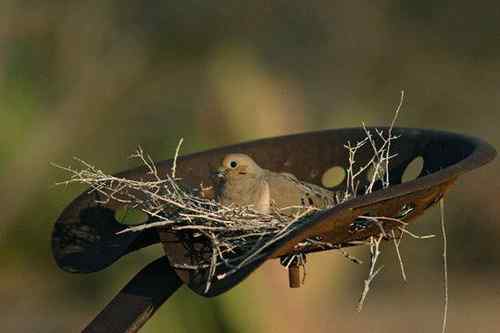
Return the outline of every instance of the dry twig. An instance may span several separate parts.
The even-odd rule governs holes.
[[[182,187],[175,176],[176,161],[182,140],[177,147],[171,174],[162,179],[158,176],[158,171],[150,156],[145,155],[140,147],[132,156],[146,166],[148,179],[133,180],[108,175],[101,170],[82,160],[75,159],[84,167],[80,170],[67,167],[56,166],[71,174],[70,179],[58,184],[84,183],[90,187],[89,192],[98,192],[100,196],[99,201],[104,204],[113,200],[146,213],[156,221],[126,228],[119,233],[142,231],[149,228],[163,227],[176,232],[191,232],[193,241],[209,245],[199,254],[202,259],[197,268],[208,268],[207,292],[214,278],[221,279],[235,272],[243,266],[259,258],[266,248],[288,235],[296,226],[295,222],[306,218],[317,213],[318,209],[311,207],[305,207],[295,216],[291,217],[276,209],[270,214],[261,214],[248,207],[225,206],[216,201],[198,196],[197,192],[188,190]],[[217,268],[223,264],[231,270],[217,276]]]
[[[380,234],[377,239],[373,236],[370,237],[370,266],[369,273],[367,278],[364,282],[364,288],[358,303],[357,309],[359,313],[362,309],[367,295],[370,289],[371,284],[373,280],[383,267],[383,266],[378,267],[380,268],[375,269],[378,258],[381,253],[380,248],[380,244],[383,238],[383,234]]]

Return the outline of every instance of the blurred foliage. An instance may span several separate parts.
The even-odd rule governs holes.
[[[135,272],[162,253],[158,247],[130,255],[108,270],[83,277],[59,272],[50,255],[51,226],[63,208],[83,189],[51,187],[64,176],[48,163],[70,164],[73,156],[83,158],[112,173],[132,167],[127,158],[139,144],[157,160],[171,157],[178,139],[185,137],[184,153],[251,139],[302,131],[357,126],[363,121],[371,125],[387,124],[403,88],[407,97],[399,124],[403,126],[437,128],[479,136],[499,147],[500,65],[500,6],[497,2],[443,1],[314,2],[266,1],[239,2],[225,1],[44,1],[0,0],[0,182],[2,186],[0,236],[2,267],[0,314],[4,331],[48,332],[79,331]],[[229,293],[215,299],[203,299],[182,288],[145,327],[143,332],[225,332],[322,331],[421,332],[440,328],[441,305],[440,240],[408,241],[401,247],[408,266],[409,283],[402,285],[390,245],[386,244],[385,269],[376,282],[361,316],[353,311],[368,267],[351,265],[335,252],[311,256],[307,285],[299,290],[288,290],[285,274],[277,263],[269,263]],[[450,233],[450,331],[491,332],[499,326],[500,291],[498,201],[500,191],[498,161],[464,178],[448,197],[447,211]],[[416,231],[439,233],[437,211],[431,211],[416,225]],[[366,258],[366,249],[354,249],[354,253]]]

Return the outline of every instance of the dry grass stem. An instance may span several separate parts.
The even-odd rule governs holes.
[[[443,259],[443,281],[444,295],[443,314],[442,329],[442,333],[446,333],[447,324],[448,302],[448,276],[447,253],[447,241],[446,228],[444,214],[444,198],[441,198],[440,202],[440,212],[441,228],[443,240],[443,251],[442,255]]]
[[[176,149],[173,161],[173,165],[171,171],[172,169],[172,176],[171,174],[172,179],[176,179],[176,168],[177,160],[179,155],[180,149],[184,139],[182,137],[179,141],[177,146]]]
[[[407,279],[404,263],[400,252],[400,244],[403,238],[403,232],[400,232],[399,236],[396,236],[394,229],[391,231],[393,242],[400,266],[401,274],[402,278],[406,283]]]

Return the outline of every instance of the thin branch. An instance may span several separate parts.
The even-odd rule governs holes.
[[[373,236],[370,237],[370,266],[368,278],[364,282],[364,288],[360,298],[358,304],[357,308],[358,312],[361,312],[372,283],[373,279],[376,277],[383,267],[383,266],[378,267],[380,268],[375,269],[378,258],[381,253],[380,248],[380,244],[383,237],[382,233],[376,238]]]
[[[356,264],[363,264],[363,261],[356,257],[350,254],[341,248],[339,248],[339,250],[345,258],[352,262]]]
[[[413,238],[418,239],[427,239],[434,238],[435,236],[434,234],[424,235],[418,235],[412,232],[411,232],[407,229],[403,227],[398,227],[398,231],[399,230],[404,233],[408,235]]]
[[[403,89],[401,92],[400,101],[398,107],[397,107],[389,129],[388,137],[391,138],[392,136],[392,131],[396,121],[399,115],[400,110],[403,104],[405,94]],[[386,183],[388,187],[389,185],[389,171],[388,173],[389,168],[388,163],[389,159],[387,158],[386,161]],[[387,153],[387,157],[388,157],[390,152],[390,141],[388,142]]]

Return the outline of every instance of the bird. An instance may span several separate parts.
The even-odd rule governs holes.
[[[262,168],[248,155],[239,153],[233,153],[225,156],[216,173],[220,180],[219,185],[215,187],[217,201],[225,206],[235,205],[240,207],[249,206],[260,214],[271,214],[275,208],[285,215],[293,215],[309,207],[321,209],[330,207],[336,204],[336,197],[335,193],[317,185],[301,181],[292,174],[283,172],[275,172]]]

